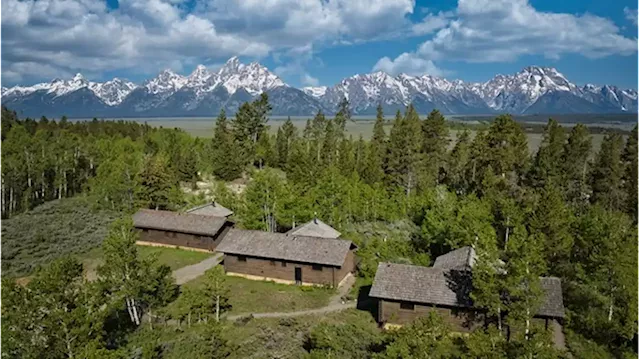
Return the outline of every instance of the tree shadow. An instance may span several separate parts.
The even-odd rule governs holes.
[[[452,314],[462,319],[463,320],[461,324],[464,328],[471,330],[483,325],[485,322],[485,316],[484,314],[473,309],[473,303],[471,298],[471,294],[473,287],[471,270],[453,270],[446,271],[444,275],[446,279],[448,288],[455,293],[456,299],[456,305],[460,309],[452,310]]]
[[[378,305],[378,301],[370,297],[369,295],[372,285],[367,285],[359,288],[356,309],[364,311],[369,312],[373,318],[377,320]]]

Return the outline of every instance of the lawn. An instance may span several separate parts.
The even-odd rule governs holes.
[[[137,246],[139,255],[144,259],[155,254],[157,263],[169,266],[172,271],[186,266],[198,263],[212,256],[214,253],[209,253],[180,249],[159,247],[141,246]],[[96,276],[95,272],[97,268],[102,262],[102,253],[101,248],[97,248],[80,257],[83,263],[86,277],[91,280]]]
[[[233,276],[225,276],[230,290],[229,301],[232,307],[229,311],[230,314],[244,314],[268,312],[286,312],[323,307],[329,303],[331,296],[335,294],[335,290],[326,288],[316,287],[303,287],[263,281],[255,281]],[[206,276],[201,276],[185,284],[184,287],[196,288],[205,284]],[[172,313],[175,307],[176,303],[175,301],[167,307],[167,313]]]

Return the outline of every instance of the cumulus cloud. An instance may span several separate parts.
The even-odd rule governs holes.
[[[117,9],[109,9],[103,0],[2,0],[2,20],[3,80],[12,82],[30,77],[45,79],[55,69],[61,74],[74,72],[127,70],[142,73],[153,73],[165,67],[176,67],[176,61],[182,64],[197,62],[203,59],[218,61],[233,55],[242,55],[259,59],[275,52],[304,47],[309,45],[328,46],[338,41],[368,41],[408,26],[406,15],[413,11],[413,0],[355,0],[311,0],[307,1],[285,0],[207,0],[195,2],[195,7],[189,7],[180,0],[119,0]],[[36,64],[40,67],[29,65],[31,72],[22,72],[27,66],[20,64]]]
[[[410,53],[404,53],[393,60],[387,57],[381,58],[374,66],[374,71],[383,71],[394,76],[401,73],[417,76],[418,75],[423,75],[427,74],[435,76],[443,76],[447,73],[436,66],[431,60],[427,60]]]
[[[631,9],[627,7],[626,6],[623,10],[625,15],[625,18],[630,21],[635,25],[637,26],[638,24],[638,9]]]
[[[453,15],[449,12],[439,12],[437,15],[429,14],[423,18],[421,22],[412,25],[411,30],[413,34],[418,35],[424,35],[429,34],[444,27],[449,24],[449,18]]]
[[[536,11],[527,0],[459,0],[458,6],[450,20],[429,39],[421,44],[415,52],[402,54],[393,60],[381,58],[376,67],[397,68],[428,66],[429,61],[502,62],[514,60],[524,55],[542,55],[552,59],[567,54],[578,54],[591,58],[597,58],[615,54],[629,55],[637,52],[637,40],[620,35],[619,29],[611,20],[589,14],[579,15]],[[434,16],[430,22],[438,24]]]

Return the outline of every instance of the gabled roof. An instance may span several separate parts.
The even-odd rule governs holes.
[[[186,211],[188,213],[201,215],[205,215],[217,217],[227,217],[233,214],[233,212],[227,208],[215,202],[209,203],[192,208]]]
[[[334,239],[339,237],[342,234],[327,224],[316,218],[306,223],[296,227],[288,231],[287,234],[291,235],[304,236],[316,237],[325,238],[332,238]]]
[[[465,257],[459,253],[440,260],[440,267],[426,267],[411,265],[387,263],[380,263],[369,295],[375,298],[420,303],[430,305],[439,305],[453,307],[473,307],[470,295],[472,288],[472,272],[465,265]],[[542,302],[536,315],[541,316],[559,318],[564,318],[564,311],[561,282],[559,278],[551,277],[541,277],[540,281],[543,292]],[[451,264],[455,268],[444,268]],[[453,260],[455,258],[461,261]]]
[[[133,217],[134,227],[139,228],[152,229],[209,236],[215,236],[225,224],[228,221],[223,217],[216,217],[200,215],[188,213],[177,213],[177,212],[141,209]]]
[[[458,296],[446,275],[447,271],[439,268],[400,264],[386,263],[380,263],[369,295],[372,297],[384,299],[458,307],[465,307],[470,305],[468,293]],[[466,289],[471,288],[470,283],[461,283],[465,286],[458,286]],[[470,281],[470,276],[460,282]]]
[[[216,250],[226,254],[242,255],[273,259],[336,266],[342,266],[353,243],[347,240],[297,236],[280,233],[273,233],[261,231],[232,229],[225,236]]]
[[[447,270],[450,269],[471,269],[475,263],[476,259],[477,259],[475,251],[472,247],[466,246],[461,248],[454,250],[443,255],[437,257],[434,263],[433,267]]]

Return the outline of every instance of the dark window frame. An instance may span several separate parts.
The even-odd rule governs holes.
[[[312,266],[312,270],[317,271],[323,271],[323,266],[318,264],[313,264]]]
[[[411,311],[415,310],[415,305],[413,303],[405,302],[400,302],[400,309],[407,310],[411,310]]]
[[[246,256],[238,255],[237,258],[238,261],[241,262],[247,262],[247,258]]]
[[[281,267],[287,267],[287,262],[286,261],[282,261],[281,263]]]

